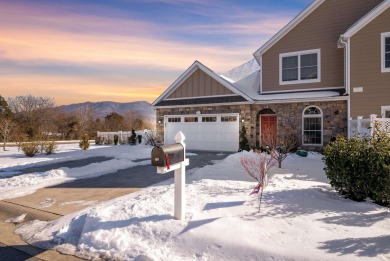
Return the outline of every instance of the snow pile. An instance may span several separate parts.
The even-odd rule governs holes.
[[[32,164],[35,166],[37,166],[67,161],[74,159],[81,159],[91,157],[101,152],[95,150],[109,147],[107,146],[98,146],[92,145],[88,151],[82,151],[78,146],[78,144],[59,144],[57,153],[49,155],[42,154],[38,154],[33,157],[28,157],[23,154],[17,147],[7,147],[7,151],[2,152],[0,158],[0,177],[5,177],[13,175],[18,173],[17,170],[25,168]]]
[[[30,243],[47,248],[55,248],[60,251],[88,258],[100,258],[110,260],[355,260],[388,260],[390,256],[390,218],[389,210],[370,203],[358,203],[342,198],[327,184],[320,155],[312,154],[305,158],[290,156],[284,163],[284,169],[274,169],[275,174],[264,194],[261,213],[258,213],[258,198],[248,196],[256,183],[250,179],[239,163],[240,154],[234,154],[217,164],[199,169],[188,178],[186,187],[187,201],[187,219],[183,221],[173,220],[173,189],[172,180],[168,180],[145,189],[80,211],[51,222],[33,221],[18,227],[17,233]]]
[[[27,214],[25,213],[21,215],[13,218],[10,218],[4,221],[4,222],[9,223],[16,223],[14,224],[22,223],[24,220]]]

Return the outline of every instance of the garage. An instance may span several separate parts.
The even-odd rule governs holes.
[[[214,151],[237,151],[239,147],[239,117],[238,113],[232,113],[228,114],[217,114],[173,115],[166,115],[164,118],[164,138],[165,144],[170,144],[175,143],[174,138],[177,132],[182,131],[186,138],[185,141],[188,149]]]

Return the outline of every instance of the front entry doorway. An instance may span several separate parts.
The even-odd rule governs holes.
[[[261,128],[260,145],[263,147],[276,145],[277,127],[277,116],[275,115],[260,115],[261,119],[260,122]]]

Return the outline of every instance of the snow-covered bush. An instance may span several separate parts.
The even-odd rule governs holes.
[[[41,143],[41,152],[46,153],[44,154],[48,155],[52,154],[58,151],[58,146],[56,142],[54,141],[45,141]]]
[[[145,143],[146,145],[157,146],[157,142],[158,138],[157,137],[157,133],[154,131],[147,131],[146,133],[145,131],[144,137]]]
[[[362,201],[369,197],[376,201],[377,203],[390,206],[390,139],[385,133],[375,130],[374,134],[372,138],[364,138],[354,137],[349,139],[339,136],[335,141],[328,144],[324,149],[324,161],[326,166],[324,169],[331,184],[339,193],[344,194],[357,201]]]
[[[79,146],[81,149],[86,150],[89,148],[90,144],[88,139],[88,135],[84,134],[82,137],[81,142],[80,140]]]
[[[112,136],[108,135],[107,137],[104,137],[104,144],[107,145],[112,145],[113,144],[113,140]]]
[[[36,141],[31,141],[33,142],[24,142],[20,143],[20,148],[26,156],[31,157],[35,156],[40,150],[40,143]]]

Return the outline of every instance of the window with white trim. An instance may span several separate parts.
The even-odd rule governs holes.
[[[298,52],[284,53],[279,55],[279,63],[280,67],[279,76],[279,81],[280,85],[319,82],[320,80],[320,49],[315,49],[313,50],[309,50]]]
[[[381,62],[382,72],[390,72],[390,32],[386,32],[388,33],[382,33],[381,36]]]
[[[303,112],[303,144],[306,145],[322,145],[323,143],[322,139],[323,133],[323,115],[321,109],[316,106],[308,106]]]

